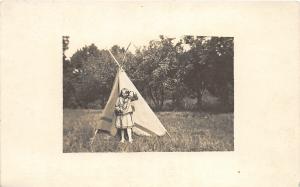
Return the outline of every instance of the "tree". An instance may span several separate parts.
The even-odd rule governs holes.
[[[211,64],[210,71],[211,76],[210,81],[207,88],[209,92],[216,96],[220,98],[221,103],[226,107],[229,107],[232,111],[233,107],[233,93],[234,85],[233,64],[234,56],[233,41],[233,37],[212,37],[208,44],[211,48],[210,57]]]
[[[192,94],[194,92],[197,99],[197,104],[198,108],[202,108],[202,98],[207,86],[209,76],[207,71],[208,69],[208,63],[207,59],[208,55],[208,50],[206,43],[206,39],[205,37],[201,37],[185,36],[184,39],[185,44],[191,45],[190,46],[190,50],[186,52],[185,51],[184,58],[186,59],[185,64],[185,68],[181,71],[185,71],[182,73],[184,77],[183,79],[188,88],[192,90]]]
[[[179,50],[179,46],[174,46],[172,42],[173,38],[168,38],[160,35],[160,40],[154,40],[150,41],[148,47],[144,47],[141,51],[137,51],[136,56],[137,61],[139,61],[137,68],[134,74],[134,77],[138,78],[140,81],[138,85],[144,85],[138,88],[141,89],[153,103],[156,109],[160,110],[163,107],[165,99],[170,95],[170,91],[174,91],[175,83],[177,83],[176,79],[177,55]]]
[[[68,60],[65,54],[65,51],[68,50],[69,40],[69,36],[63,36],[62,40],[63,56],[63,106],[64,108],[68,107],[72,107],[73,108],[77,106],[75,94],[75,90],[72,83],[73,74],[72,71],[73,71],[73,67],[69,59]]]
[[[224,105],[229,103],[229,97],[233,98],[233,38],[227,37],[202,37],[184,36],[184,42],[190,46],[190,50],[185,53],[184,55],[187,60],[186,63],[186,71],[182,74],[184,74],[184,81],[187,86],[194,92],[197,98],[197,104],[200,109],[202,106],[202,98],[205,91],[208,90],[212,94],[220,98]]]
[[[62,39],[63,49],[63,61],[66,61],[66,58],[65,51],[69,49],[69,36],[64,36],[62,37],[63,41]]]
[[[183,107],[183,100],[185,96],[197,98],[197,105],[199,109],[203,108],[203,97],[204,93],[209,93],[219,98],[223,106],[233,107],[233,38],[227,37],[202,37],[186,36],[178,41],[161,35],[158,40],[151,40],[148,45],[137,49],[135,53],[127,52],[124,47],[116,45],[112,46],[110,50],[125,70],[130,78],[148,102],[158,110],[162,109],[167,100],[173,102],[170,106],[174,109],[179,109]],[[68,48],[69,37],[63,37],[64,104],[64,107],[78,107],[85,108],[92,107],[89,105],[97,102],[97,106],[101,105],[103,107],[108,99],[115,76],[117,70],[117,66],[107,50],[100,50],[93,44],[84,47],[78,50],[72,55],[71,60],[67,59],[64,53]],[[126,59],[122,61],[125,54],[126,52]]]
[[[89,45],[91,46],[86,46],[75,52],[71,58],[71,62],[74,68],[74,85],[77,99],[80,106],[86,108],[91,103],[97,100],[101,101],[102,106],[104,106],[109,96],[117,68],[115,63],[107,50],[100,50],[93,44]],[[112,52],[119,62],[124,53],[125,49],[120,47],[116,45],[111,48]]]

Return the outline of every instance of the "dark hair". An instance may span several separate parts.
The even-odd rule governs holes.
[[[119,97],[123,96],[122,95],[122,91],[125,90],[125,92],[128,96],[129,94],[131,91],[130,91],[126,88],[122,88],[119,94]]]

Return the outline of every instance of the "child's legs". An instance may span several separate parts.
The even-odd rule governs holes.
[[[125,140],[125,130],[124,129],[120,129],[121,131],[121,142],[124,142]]]
[[[127,131],[129,142],[132,142],[132,128],[127,128]]]

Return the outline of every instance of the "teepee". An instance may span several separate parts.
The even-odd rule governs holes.
[[[117,131],[115,124],[116,117],[114,111],[115,104],[122,88],[126,88],[136,93],[138,97],[138,100],[132,102],[135,108],[135,112],[133,114],[133,119],[134,123],[133,132],[138,135],[142,135],[147,136],[155,135],[162,136],[168,133],[160,121],[151,109],[145,100],[137,89],[131,81],[123,69],[119,66],[115,79],[113,85],[112,90],[107,103],[103,111],[101,116],[100,121],[96,127],[96,131],[101,130],[108,131],[112,135],[116,135]],[[113,56],[112,54],[111,54],[114,59],[118,65],[119,64]]]

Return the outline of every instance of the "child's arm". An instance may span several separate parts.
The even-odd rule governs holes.
[[[132,91],[131,91],[129,95],[130,95],[131,102],[132,101],[138,100],[138,97],[136,93]]]
[[[116,114],[120,113],[121,110],[120,105],[119,98],[118,98],[115,105],[115,110],[114,110]]]
[[[119,99],[118,97],[116,101],[115,108],[116,110],[119,109]]]

